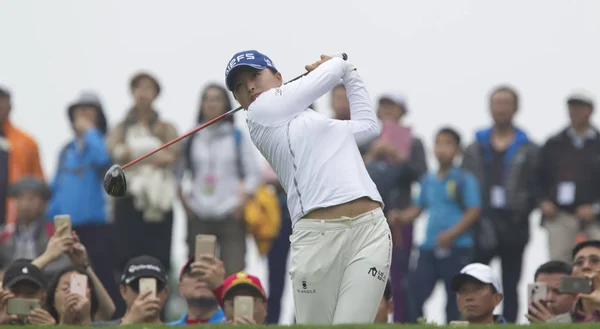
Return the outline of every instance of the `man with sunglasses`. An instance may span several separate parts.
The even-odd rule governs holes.
[[[162,324],[160,316],[168,295],[168,278],[166,270],[160,261],[153,257],[144,255],[132,259],[127,263],[121,276],[120,293],[126,304],[126,310],[125,314],[121,319],[105,322],[98,322],[91,325],[93,326],[108,326],[138,324]],[[152,296],[152,291],[147,291],[140,294],[140,279],[145,278],[152,278],[156,280],[156,297]]]

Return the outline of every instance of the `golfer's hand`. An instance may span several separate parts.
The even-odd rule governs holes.
[[[202,281],[205,281],[210,289],[213,290],[219,287],[223,282],[225,278],[225,271],[223,262],[215,257],[211,255],[202,255],[199,261],[191,264],[191,272],[195,274],[197,273]]]
[[[528,320],[532,323],[545,323],[552,319],[555,316],[545,304],[545,303],[538,301],[534,301],[529,307],[529,313],[525,315]]]
[[[313,71],[315,69],[323,63],[328,60],[332,58],[332,56],[325,55],[321,55],[319,60],[311,64],[305,66],[305,69],[309,72]]]
[[[45,310],[41,308],[36,308],[38,309],[33,310],[27,318],[28,324],[35,325],[52,325],[56,324],[56,320]]]
[[[135,300],[130,310],[124,318],[123,317],[122,323],[123,325],[144,323],[146,320],[151,319],[157,316],[160,311],[160,299],[151,297],[152,291],[147,291],[144,293],[139,295]]]

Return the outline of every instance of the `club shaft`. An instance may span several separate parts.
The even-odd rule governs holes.
[[[239,107],[229,111],[201,125],[189,132],[185,134],[170,141],[156,149],[141,156],[122,166],[122,169],[126,169],[127,167],[131,166],[164,149],[180,141],[213,124],[223,119],[232,115],[243,108]]]
[[[242,109],[242,107],[238,107],[227,112],[201,125],[189,132],[183,135],[172,140],[154,150],[143,155],[137,158],[122,166],[123,170],[141,161],[162,150],[188,137],[209,126],[223,119],[232,115]],[[297,80],[309,74],[311,72],[306,72],[285,83],[286,84]],[[347,55],[344,53],[339,56],[345,60],[347,59]]]

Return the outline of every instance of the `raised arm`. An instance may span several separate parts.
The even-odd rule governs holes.
[[[351,114],[351,120],[346,121],[354,135],[356,141],[359,146],[366,144],[379,136],[381,132],[381,127],[379,121],[373,108],[369,94],[362,79],[356,70],[350,70],[343,77],[343,82],[347,93],[347,97],[349,101]]]
[[[319,98],[330,91],[335,85],[339,84],[344,75],[353,67],[340,57],[334,57],[321,64],[307,75],[297,80],[277,88],[272,89],[264,93],[255,100],[250,106],[248,110],[248,120],[254,121],[265,125],[274,126],[285,124],[294,118],[300,113],[305,110]]]

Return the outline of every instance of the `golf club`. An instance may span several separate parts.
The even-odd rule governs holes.
[[[172,145],[223,119],[232,115],[242,109],[242,107],[238,107],[227,112],[201,125],[189,132],[168,142],[160,147],[137,158],[122,166],[115,164],[107,171],[104,177],[103,184],[104,189],[108,195],[115,197],[121,197],[125,196],[127,189],[126,177],[124,171],[127,168]],[[284,83],[285,84],[295,81],[309,74],[311,72],[306,72],[301,75],[289,81]],[[347,60],[348,56],[344,53],[333,56],[343,58],[343,60]]]

